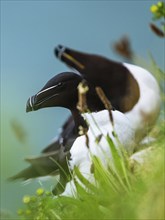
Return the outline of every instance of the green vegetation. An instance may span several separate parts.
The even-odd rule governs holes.
[[[84,178],[76,167],[74,171],[74,174],[79,181],[76,181],[77,194],[74,198],[62,196],[55,197],[50,193],[41,188],[37,190],[35,195],[29,196],[24,196],[23,200],[24,206],[22,209],[18,210],[19,219],[34,219],[38,220],[49,219],[126,219],[164,219],[164,138],[164,123],[160,121],[151,134],[158,140],[149,145],[152,149],[143,164],[139,164],[135,161],[131,160],[126,154],[119,155],[118,151],[116,151],[111,140],[107,137],[111,149],[113,153],[114,165],[110,164],[108,169],[105,168],[97,157],[93,156],[93,168],[96,184],[94,185],[88,182],[88,180]]]

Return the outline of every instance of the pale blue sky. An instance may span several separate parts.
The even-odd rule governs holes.
[[[155,36],[148,27],[152,16],[149,10],[150,6],[157,1],[142,0],[134,1],[61,1],[48,1],[1,1],[1,97],[2,138],[2,147],[5,147],[7,153],[3,157],[9,169],[7,173],[11,174],[20,168],[20,160],[28,154],[39,153],[42,149],[50,140],[57,133],[58,129],[68,115],[68,111],[61,108],[53,109],[44,109],[39,111],[26,114],[25,109],[27,98],[35,93],[55,74],[68,70],[68,68],[54,57],[53,52],[54,47],[59,43],[78,50],[101,54],[115,60],[122,60],[111,50],[111,45],[123,35],[127,35],[130,37],[134,51],[140,56],[147,59],[148,51],[151,51],[159,65],[163,68],[163,47],[164,45],[163,40]],[[25,150],[16,139],[10,128],[10,120],[17,119],[26,128],[28,135],[28,146]],[[8,155],[11,162],[14,158],[15,169],[12,163],[8,163]],[[11,208],[13,201],[3,205]],[[9,184],[6,190],[10,192],[12,186]],[[20,187],[18,182],[14,187]]]
[[[16,115],[19,113],[20,120],[25,121],[25,125],[30,129],[32,124],[34,128],[42,128],[41,132],[37,131],[37,136],[43,132],[47,133],[37,144],[46,143],[53,135],[56,129],[55,122],[59,127],[61,119],[56,115],[62,111],[61,109],[51,110],[43,110],[33,113],[25,114],[25,105],[27,98],[35,93],[42,87],[45,82],[55,74],[67,70],[67,67],[54,58],[53,51],[54,47],[60,43],[75,49],[89,52],[101,54],[113,59],[121,60],[111,49],[111,44],[125,34],[129,36],[133,44],[133,48],[139,56],[146,58],[148,50],[152,51],[159,65],[163,66],[162,47],[162,39],[157,38],[150,30],[148,24],[151,20],[151,14],[149,10],[150,6],[154,1],[1,1],[1,68],[2,90],[2,98],[4,109]],[[51,118],[54,117],[54,124]]]

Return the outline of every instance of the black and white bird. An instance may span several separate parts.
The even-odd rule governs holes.
[[[90,95],[90,92],[94,91],[95,86],[100,86],[116,110],[113,113],[116,125],[120,120],[120,116],[123,117],[122,123],[119,123],[119,127],[125,126],[131,129],[125,129],[130,137],[127,144],[122,140],[122,136],[119,131],[118,137],[120,137],[122,144],[128,147],[127,150],[131,152],[133,149],[132,141],[135,133],[134,143],[138,143],[145,136],[156,120],[159,114],[160,106],[160,97],[158,84],[150,72],[140,67],[130,64],[115,62],[101,56],[97,55],[88,54],[76,51],[59,45],[55,50],[55,55],[73,69],[77,74],[72,73],[76,79],[80,79],[85,78],[92,89],[90,91],[88,95],[88,103],[93,116],[103,128],[105,126],[101,124],[107,117],[105,110],[104,114],[97,112],[95,115],[94,111],[98,111],[105,108],[95,94],[95,98]],[[39,176],[50,175],[56,173],[55,171],[61,172],[61,181],[66,182],[66,177],[56,164],[62,165],[67,172],[68,168],[66,161],[66,157],[70,157],[70,152],[72,155],[72,162],[70,162],[72,167],[77,164],[84,166],[77,158],[75,155],[79,151],[73,150],[80,139],[80,143],[84,143],[82,137],[77,138],[78,136],[77,121],[77,115],[79,123],[85,125],[83,118],[78,114],[71,110],[72,114],[65,123],[59,137],[45,149],[43,150],[43,154],[37,158],[27,159],[31,164],[31,166],[14,177],[27,179]],[[71,98],[67,98],[71,91],[67,94],[62,92],[69,91],[65,85],[71,85],[75,79],[63,82],[63,77],[59,77],[55,77],[47,83],[44,87],[37,95],[30,98],[28,102],[27,110],[30,111],[45,107],[58,106],[66,107],[71,109],[70,104],[65,102],[64,96],[68,100]],[[80,155],[87,155],[86,147],[81,147],[82,151],[85,150],[84,154],[80,153]],[[95,141],[90,134],[91,130],[89,126],[89,132],[91,139],[91,143]],[[58,95],[52,95],[53,91],[59,91]],[[88,113],[86,117],[87,117],[91,124]],[[108,130],[111,134],[112,127]],[[63,98],[58,100],[58,96]],[[53,104],[53,100],[57,105]],[[74,101],[74,109],[76,105]],[[97,101],[93,103],[96,98]],[[49,162],[46,162],[48,158]],[[55,160],[57,164],[53,162]],[[81,171],[83,172],[84,167]]]
[[[70,110],[74,119],[76,133],[78,134],[79,127],[88,128],[89,143],[89,147],[92,153],[100,157],[105,162],[104,154],[108,155],[107,159],[111,157],[108,144],[106,141],[105,135],[109,134],[113,141],[117,143],[113,135],[114,129],[119,139],[119,140],[129,153],[133,152],[134,134],[134,130],[131,126],[129,121],[125,115],[117,110],[113,111],[114,127],[108,119],[108,112],[105,108],[104,105],[96,93],[94,86],[88,83],[89,90],[87,93],[87,105],[91,112],[92,113],[85,113],[81,115],[77,108],[78,96],[77,86],[83,79],[81,76],[71,72],[66,72],[57,75],[50,80],[48,82],[37,94],[29,98],[26,109],[27,112],[31,111],[35,111],[42,108],[60,106]],[[12,178],[14,179],[21,178],[26,179],[35,177],[37,172],[42,176],[47,174],[48,175],[55,174],[60,174],[60,183],[65,187],[66,182],[69,180],[69,173],[67,160],[72,163],[71,167],[78,166],[83,166],[82,173],[84,169],[84,164],[86,164],[86,169],[90,170],[91,162],[89,158],[86,143],[86,138],[84,135],[79,138],[77,138],[73,145],[68,150],[62,144],[60,148],[48,153],[43,153],[40,157],[28,159],[28,161],[31,165],[30,167],[22,171]],[[97,147],[97,145],[95,140],[99,135],[103,135]],[[54,190],[55,194],[62,191],[59,187]],[[91,123],[93,117],[95,123]],[[87,118],[88,126],[85,119]]]

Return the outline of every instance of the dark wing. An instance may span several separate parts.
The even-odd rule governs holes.
[[[72,116],[70,116],[65,122],[62,127],[62,131],[61,132],[55,141],[48,145],[42,152],[42,153],[46,153],[54,151],[59,150],[62,145],[64,147],[64,151],[69,151],[73,143],[77,137],[78,135],[75,129],[75,124]]]

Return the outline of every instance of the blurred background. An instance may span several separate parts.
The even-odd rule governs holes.
[[[69,114],[68,110],[61,108],[43,109],[37,112],[25,113],[25,107],[28,97],[39,91],[48,80],[56,74],[68,70],[66,66],[54,57],[53,50],[56,45],[61,44],[85,52],[100,54],[114,60],[123,61],[114,51],[112,48],[113,43],[117,41],[123,36],[128,36],[131,41],[133,49],[141,60],[149,61],[149,51],[153,54],[158,65],[162,68],[164,67],[164,60],[163,51],[164,41],[156,37],[151,32],[149,25],[151,18],[150,6],[157,1],[130,1],[123,0],[119,1],[1,1],[1,182],[1,209],[5,211],[7,210],[14,212],[21,206],[23,195],[33,193],[36,188],[40,187],[40,183],[36,181],[25,185],[21,181],[13,182],[6,181],[8,177],[16,173],[28,165],[23,159],[29,155],[37,155],[51,140],[54,136],[58,134],[59,129]],[[46,187],[44,181],[42,187]]]

